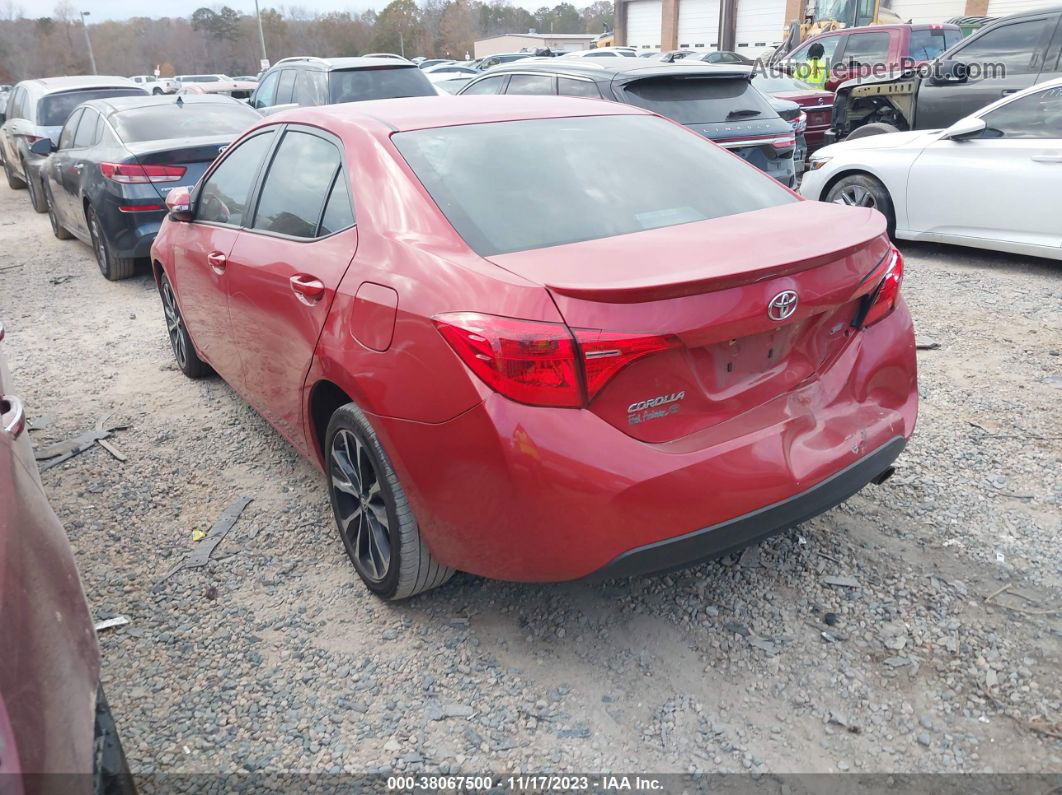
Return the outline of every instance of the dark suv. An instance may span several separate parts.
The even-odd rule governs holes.
[[[1005,96],[1051,79],[1062,77],[1062,5],[1015,14],[995,21],[944,52],[922,73],[911,70],[901,75],[881,78],[869,77],[844,83],[836,92],[832,131],[827,134],[827,142],[892,131],[943,128]]]
[[[793,128],[781,118],[767,98],[750,84],[751,68],[743,66],[726,66],[703,64],[647,64],[639,59],[615,58],[590,62],[583,59],[555,59],[548,61],[522,61],[495,67],[469,83],[460,91],[459,95],[492,94],[552,94],[609,100],[642,107],[683,124],[733,152],[791,188],[796,182],[795,155],[796,141]]]
[[[300,106],[316,106],[357,101],[403,97],[437,95],[435,89],[416,64],[389,58],[355,57],[340,58],[293,57],[280,60],[264,74],[249,103],[264,113]]]

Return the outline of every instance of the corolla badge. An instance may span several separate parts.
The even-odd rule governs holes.
[[[793,315],[796,310],[798,303],[798,294],[793,290],[786,290],[779,293],[772,298],[768,304],[768,316],[773,320],[778,321],[782,321]]]

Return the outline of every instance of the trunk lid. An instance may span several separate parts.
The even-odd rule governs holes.
[[[670,442],[727,421],[742,423],[741,416],[791,396],[837,359],[854,335],[851,325],[861,298],[873,289],[890,249],[883,216],[873,211],[850,213],[851,208],[804,202],[711,220],[550,248],[490,257],[496,264],[547,287],[569,328],[669,337],[672,347],[637,359],[618,371],[592,399],[588,409],[626,434],[646,442]],[[797,293],[797,307],[789,317],[774,319],[767,314],[770,302],[786,290]]]
[[[174,187],[193,187],[213,162],[231,142],[233,136],[226,135],[126,143],[126,148],[140,165],[184,166],[186,170],[182,179],[172,183],[152,183],[163,198]]]

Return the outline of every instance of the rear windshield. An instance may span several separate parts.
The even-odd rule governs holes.
[[[656,117],[628,115],[533,120],[436,128],[393,134],[392,140],[444,214],[471,248],[483,256],[598,239],[741,213],[799,201],[773,179],[695,134]]]
[[[368,68],[352,70],[332,71],[329,76],[331,103],[337,103],[414,96],[430,96],[436,94],[430,82],[420,69],[414,66],[399,65]]]
[[[135,87],[127,88],[95,89],[65,92],[48,95],[39,101],[37,111],[37,124],[46,127],[58,127],[64,125],[75,108],[80,104],[90,100],[124,96],[145,96],[145,90]]]
[[[963,38],[960,30],[921,29],[911,30],[909,57],[917,61],[934,59],[943,52],[959,42]]]
[[[622,87],[629,102],[685,124],[703,124],[737,120],[773,118],[777,115],[767,100],[744,78],[693,77],[663,77],[642,79]]]
[[[157,105],[123,111],[111,116],[110,120],[120,138],[126,142],[140,142],[153,140],[207,136],[234,136],[262,118],[259,114],[244,104],[234,101],[230,103],[184,103],[183,107],[176,104]]]

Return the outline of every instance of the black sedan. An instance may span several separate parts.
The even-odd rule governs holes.
[[[102,274],[111,281],[132,276],[137,260],[148,256],[152,242],[165,215],[165,195],[176,186],[193,186],[218,154],[247,127],[260,119],[260,114],[245,104],[224,95],[123,97],[89,101],[76,108],[63,128],[56,146],[47,137],[32,145],[37,154],[51,153],[42,170],[48,211],[54,234],[60,239],[75,237],[92,246]]]

